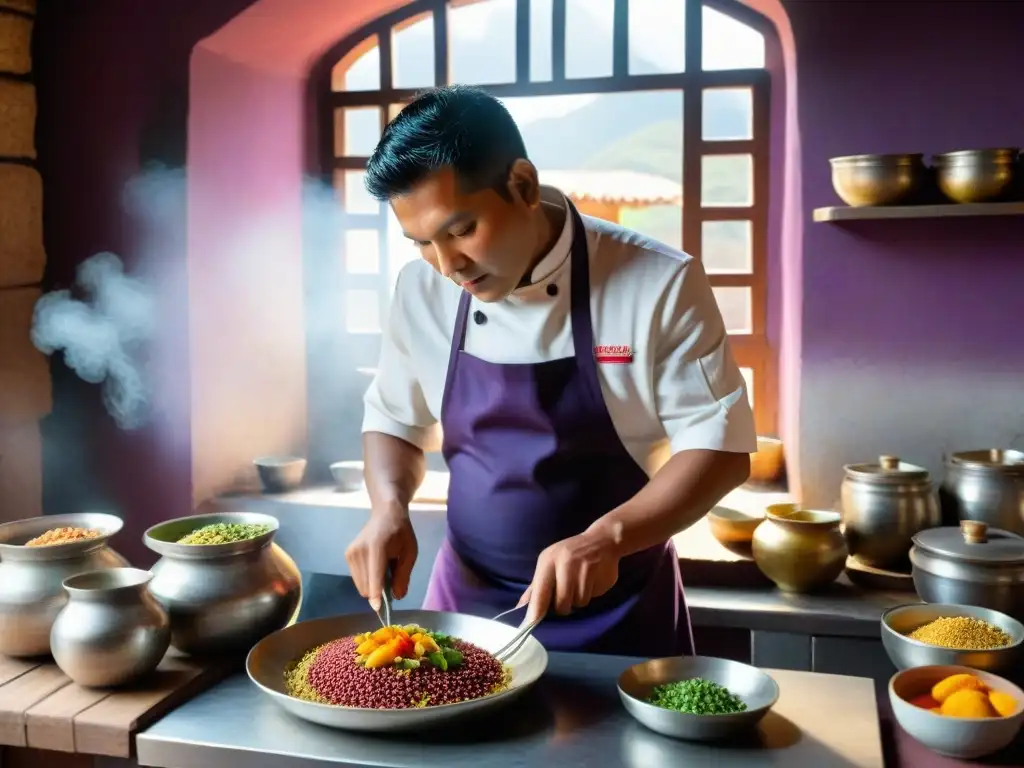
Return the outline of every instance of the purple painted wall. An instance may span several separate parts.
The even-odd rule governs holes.
[[[873,222],[844,226],[810,223],[812,208],[839,203],[831,187],[828,157],[871,152],[940,152],[958,149],[1024,145],[1024,99],[1020,99],[1024,54],[1019,35],[1024,26],[1024,3],[977,0],[957,2],[808,2],[786,1],[797,45],[798,104],[803,155],[804,238],[803,245],[803,322],[799,451],[804,501],[828,506],[837,498],[842,464],[895,452],[938,473],[943,452],[1024,442],[1024,343],[1020,313],[1024,291],[1024,217]]]
[[[121,205],[123,186],[145,163],[156,160],[174,166],[184,164],[189,58],[194,45],[233,17],[253,0],[223,0],[188,3],[186,12],[180,0],[91,0],[87,2],[39,3],[34,40],[34,76],[37,86],[38,112],[37,132],[38,166],[44,182],[44,236],[48,260],[44,279],[47,289],[69,287],[77,265],[98,251],[111,250],[123,257],[128,270],[133,269],[140,241]],[[185,294],[184,258],[167,262],[161,297],[164,340],[180,365],[168,367],[163,386],[181,393],[178,412],[164,414],[165,422],[175,422],[177,435],[153,428],[127,433],[119,431],[102,407],[99,387],[83,383],[58,361],[53,362],[54,408],[42,425],[44,445],[44,508],[48,514],[106,507],[122,515],[127,525],[115,544],[132,561],[142,565],[152,557],[141,545],[141,532],[156,521],[190,513],[187,328],[173,309]]]

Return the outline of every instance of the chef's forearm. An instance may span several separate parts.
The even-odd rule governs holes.
[[[364,432],[363,436],[364,476],[374,513],[390,511],[406,511],[416,491],[424,479],[426,469],[424,452],[418,447],[394,436],[378,432]]]
[[[618,555],[625,556],[664,542],[700,519],[729,492],[743,483],[750,476],[749,454],[704,450],[691,450],[677,453],[662,467],[642,490],[627,502],[603,516],[591,527],[591,531],[612,541]]]

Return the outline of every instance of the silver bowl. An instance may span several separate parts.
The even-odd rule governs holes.
[[[153,526],[144,533],[144,545],[162,556],[154,565],[150,591],[171,617],[171,648],[183,654],[201,656],[246,652],[263,637],[295,621],[301,606],[301,577],[295,562],[273,539],[279,527],[277,519],[268,515],[240,512],[222,512],[174,519]],[[267,525],[271,529],[262,535],[245,541],[208,545],[179,544],[178,540],[197,528],[214,523]]]
[[[721,739],[755,726],[775,704],[779,697],[779,687],[773,678],[758,668],[732,660],[710,657],[694,656],[690,657],[672,657],[648,661],[629,668],[619,677],[618,686],[620,697],[627,711],[643,725],[663,735],[686,740],[705,741]],[[740,698],[748,707],[741,713],[721,715],[692,715],[671,710],[647,703],[654,686],[694,678],[702,678],[723,686]]]
[[[63,587],[63,580],[84,572],[127,566],[129,562],[110,547],[109,540],[121,530],[123,523],[119,517],[102,513],[77,513],[57,516],[41,516],[0,525],[0,654],[16,657],[32,657],[50,653],[50,632],[57,615],[67,602],[67,594]],[[102,534],[95,538],[51,546],[35,547],[23,546],[27,541],[47,531],[59,527],[77,527],[100,530]]]
[[[164,657],[171,641],[168,615],[148,591],[151,572],[132,568],[112,568],[77,575],[64,580],[64,588],[69,597],[67,604],[58,615],[51,630],[50,643],[54,660],[60,669],[77,684],[89,687],[109,687],[130,683],[152,672]]]
[[[957,665],[993,672],[1010,669],[1019,664],[1024,646],[1024,625],[1007,615],[990,609],[966,605],[921,603],[896,606],[886,611],[881,618],[881,636],[884,648],[893,664],[900,670],[933,665]],[[961,650],[939,647],[911,639],[907,635],[919,627],[941,617],[962,617],[979,619],[999,628],[1012,638],[1012,644],[1003,648],[987,650]]]
[[[288,712],[307,721],[338,729],[369,732],[394,732],[424,730],[483,713],[513,701],[524,693],[540,678],[547,666],[547,653],[539,641],[532,637],[506,662],[512,674],[510,686],[501,692],[477,699],[452,704],[404,709],[375,709],[319,704],[290,696],[286,691],[284,677],[287,667],[309,650],[330,641],[374,629],[375,620],[370,612],[359,613],[301,622],[266,637],[251,650],[246,661],[247,674],[257,687]],[[491,652],[499,651],[518,631],[517,627],[470,615],[419,610],[393,612],[393,623],[402,625],[414,623],[464,640]]]
[[[961,759],[975,759],[1001,750],[1015,739],[1024,721],[1024,691],[1001,677],[961,666],[924,666],[897,672],[890,680],[888,687],[889,698],[895,720],[910,736],[928,748],[940,754]],[[964,718],[943,716],[911,703],[910,699],[929,692],[936,683],[949,676],[961,673],[976,674],[990,689],[1009,693],[1017,702],[1017,710],[1008,717]]]
[[[255,466],[264,490],[274,493],[284,492],[296,488],[302,483],[308,461],[304,458],[292,456],[265,456],[252,460]]]
[[[362,461],[340,461],[330,464],[330,470],[338,490],[344,492],[352,492],[360,490],[364,483],[364,466]]]

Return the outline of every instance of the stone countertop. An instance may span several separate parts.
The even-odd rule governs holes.
[[[723,767],[814,766],[818,768],[884,768],[883,752],[873,684],[862,678],[769,669],[781,687],[780,700],[753,733],[714,745],[671,740],[647,730],[628,715],[617,695],[616,680],[620,672],[638,660],[623,657],[552,653],[546,675],[522,698],[469,729],[464,727],[423,735],[377,735],[347,733],[309,724],[290,715],[257,690],[245,676],[237,675],[182,706],[137,736],[138,764],[168,768],[270,768],[322,768],[342,766],[374,766],[380,768],[471,768],[485,763],[494,768],[529,766],[565,766],[646,768],[662,765],[713,765]]]

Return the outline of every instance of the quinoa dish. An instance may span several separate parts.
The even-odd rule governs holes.
[[[378,709],[406,709],[451,704],[480,698],[503,691],[510,685],[511,671],[488,652],[466,641],[414,625],[383,627],[373,632],[341,638],[313,648],[289,665],[285,672],[285,686],[289,695],[311,702],[339,706]]]

